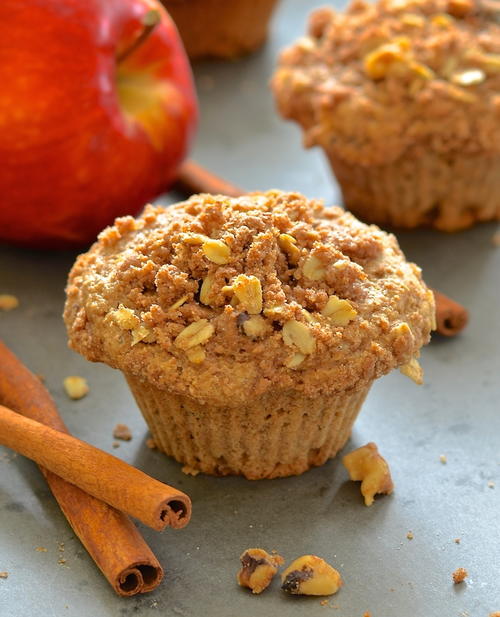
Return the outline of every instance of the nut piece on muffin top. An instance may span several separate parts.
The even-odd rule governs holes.
[[[500,4],[494,1],[456,0],[380,0],[375,4],[354,0],[345,13],[337,13],[327,7],[311,14],[308,34],[282,53],[279,68],[273,79],[273,85],[281,115],[299,122],[304,129],[306,146],[319,145],[348,162],[363,165],[378,165],[393,162],[412,144],[422,143],[440,153],[459,151],[463,154],[500,154]]]
[[[353,390],[413,359],[428,340],[434,317],[433,294],[422,281],[419,267],[406,261],[394,236],[364,224],[338,207],[325,208],[319,200],[309,200],[297,193],[284,193],[276,190],[233,199],[222,196],[195,195],[187,201],[167,208],[147,206],[142,216],[117,219],[115,225],[104,230],[89,252],[78,258],[70,274],[65,315],[71,346],[90,360],[104,362],[167,390],[209,401],[231,405],[270,391],[296,390],[308,396]]]

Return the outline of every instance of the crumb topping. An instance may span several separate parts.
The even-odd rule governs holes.
[[[167,389],[204,400],[225,400],[233,404],[273,389],[296,390],[312,395],[365,387],[367,382],[411,360],[429,339],[434,309],[433,295],[427,288],[416,265],[406,262],[394,236],[364,224],[337,207],[325,208],[320,201],[306,199],[301,194],[272,191],[233,199],[221,196],[199,195],[169,208],[148,206],[140,218],[118,218],[114,226],[104,230],[89,252],[78,258],[69,276],[65,317],[71,346],[89,359],[104,362]]]
[[[374,4],[358,0],[353,0],[345,13],[336,13],[332,8],[323,8],[313,12],[310,18],[308,35],[283,52],[272,84],[281,114],[303,125],[306,146],[321,145],[349,162],[366,165],[389,163],[398,158],[407,148],[416,143],[440,153],[455,151],[473,154],[477,152],[500,153],[500,6],[498,2],[474,0],[380,0]]]

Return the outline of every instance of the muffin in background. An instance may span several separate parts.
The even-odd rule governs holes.
[[[380,0],[375,4],[354,0],[344,14],[326,7],[311,14],[308,34],[282,53],[272,84],[279,110],[284,117],[294,120],[303,128],[305,146],[322,146],[340,185],[345,205],[363,220],[398,227],[431,226],[446,232],[467,228],[478,221],[500,220],[500,12],[496,2],[468,0]]]
[[[254,51],[263,44],[267,36],[269,22],[278,0],[161,0],[176,24],[189,57],[195,59],[210,57],[226,59],[232,59]]]
[[[424,284],[418,267],[405,261],[394,236],[360,222],[339,207],[325,208],[318,200],[309,200],[299,194],[273,191],[234,198],[198,194],[170,208],[148,206],[139,218],[124,217],[103,232],[89,251],[78,258],[70,274],[64,315],[71,347],[92,361],[102,361],[123,372],[159,448],[192,468],[216,475],[241,474],[251,479],[294,475],[325,462],[343,447],[372,381],[399,365],[407,375],[419,378],[418,354],[429,337],[434,318],[434,295]]]

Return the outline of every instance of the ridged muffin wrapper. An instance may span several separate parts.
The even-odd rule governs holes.
[[[472,155],[442,155],[416,148],[409,150],[396,161],[385,165],[363,166],[349,163],[332,153],[325,152],[341,188],[345,206],[363,221],[380,225],[404,228],[431,227],[444,231],[454,231],[466,228],[480,221],[500,220],[500,156]]]
[[[190,468],[214,475],[242,475],[250,479],[273,478],[299,474],[314,466],[322,464],[342,449],[349,437],[355,420],[372,383],[368,382],[358,389],[331,395],[323,395],[312,398],[295,391],[266,394],[242,407],[217,407],[206,404],[188,396],[179,395],[156,387],[131,375],[124,375],[148,425],[158,448]]]

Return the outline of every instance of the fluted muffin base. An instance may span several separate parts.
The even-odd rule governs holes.
[[[202,472],[215,475],[242,475],[249,479],[274,478],[299,474],[332,458],[347,442],[354,422],[371,385],[371,381],[359,390],[329,396],[305,397],[294,391],[267,394],[242,408],[212,407],[190,397],[177,395],[157,388],[130,375],[126,375],[128,383],[149,427],[158,448],[178,461]]]
[[[391,226],[403,228],[430,227],[449,232],[467,228],[480,221],[500,220],[500,156],[441,155],[414,149],[396,161],[386,165],[369,166],[353,165],[333,154],[326,152],[334,173],[341,187],[345,206],[363,221],[385,226]]]

